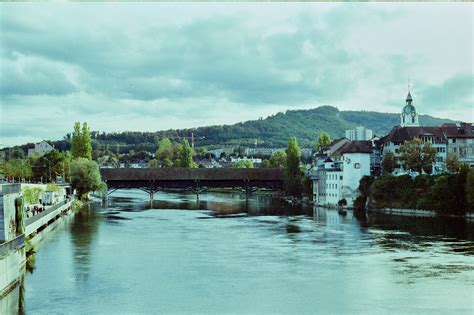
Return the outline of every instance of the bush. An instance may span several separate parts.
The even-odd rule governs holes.
[[[97,191],[105,189],[105,183],[102,182],[98,166],[94,161],[89,160],[85,158],[80,158],[73,161],[71,165],[71,182],[72,186],[77,192],[80,199],[86,199],[89,192],[93,191]]]
[[[34,204],[38,203],[40,194],[43,192],[43,189],[39,187],[26,187],[22,188],[22,194],[25,200],[25,203],[28,204]]]
[[[400,208],[413,209],[434,210],[439,214],[445,214],[464,215],[470,206],[468,197],[470,189],[468,171],[464,168],[457,174],[441,175],[435,176],[421,175],[412,180],[409,176],[395,177],[391,175],[385,175],[376,179],[370,187],[370,196],[376,207],[383,208]],[[362,194],[355,202],[356,208],[365,206],[365,201]],[[474,175],[470,175],[474,181]]]

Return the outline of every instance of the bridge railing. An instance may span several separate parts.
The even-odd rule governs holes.
[[[138,169],[117,168],[113,169],[101,169],[100,171],[103,179],[107,181],[145,181],[149,180],[172,181],[190,181],[194,180],[221,181],[243,180],[252,181],[283,181],[283,169],[275,168],[249,169],[226,168],[206,169],[174,168],[154,168]]]

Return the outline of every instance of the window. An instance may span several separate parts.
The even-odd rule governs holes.
[[[360,169],[360,163],[354,163],[354,168],[356,169]]]
[[[344,179],[343,178],[342,174],[340,177],[340,180]]]
[[[456,143],[456,139],[452,139],[452,143]]]

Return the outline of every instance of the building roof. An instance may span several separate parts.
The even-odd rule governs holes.
[[[348,143],[341,148],[341,152],[342,154],[349,153],[372,153],[372,142],[367,140],[360,140],[358,141],[353,141],[349,143]]]
[[[391,142],[396,143],[402,143],[406,141],[412,140],[415,138],[419,138],[423,136],[434,136],[434,143],[447,143],[447,139],[441,127],[427,127],[419,126],[407,127],[395,126],[388,135],[380,139],[381,143]]]
[[[353,141],[346,143],[338,149],[331,155],[333,156],[340,156],[346,153],[372,153],[372,142],[368,140],[359,140],[357,141]]]
[[[474,138],[474,126],[470,123],[458,123],[460,124],[452,123],[445,123],[440,127],[447,138]]]

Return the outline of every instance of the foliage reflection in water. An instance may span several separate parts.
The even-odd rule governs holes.
[[[267,313],[281,312],[292,313],[336,312],[349,313],[370,311],[375,313],[388,312],[407,313],[431,311],[465,313],[472,313],[472,288],[474,284],[474,268],[471,262],[474,254],[473,225],[463,220],[398,217],[379,214],[356,218],[350,210],[344,217],[335,210],[307,207],[290,207],[276,198],[256,193],[247,203],[241,194],[203,194],[198,202],[194,195],[185,193],[159,193],[151,206],[146,195],[138,191],[116,192],[106,205],[94,204],[80,212],[53,231],[38,249],[35,273],[26,275],[24,284],[26,313],[127,313],[132,312],[197,313],[248,312]]]

